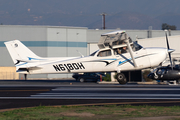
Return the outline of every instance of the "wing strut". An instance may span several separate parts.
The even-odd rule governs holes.
[[[137,68],[137,65],[133,55],[133,51],[131,45],[130,47],[129,39],[126,39],[125,42],[127,45],[129,51],[132,59],[133,61],[134,67]]]

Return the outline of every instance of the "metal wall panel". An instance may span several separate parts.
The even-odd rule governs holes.
[[[33,74],[31,75],[30,73],[28,76],[27,74],[27,79],[38,79],[36,80],[43,79],[48,79],[48,74]],[[24,79],[24,74],[19,74],[19,79]]]
[[[87,56],[87,46],[86,48],[74,47],[69,47],[67,51],[68,53],[68,57],[80,57],[82,53],[83,56]]]
[[[64,28],[58,27],[49,27],[51,28],[47,28],[47,32],[48,48],[48,53],[47,51],[48,56],[56,56],[58,57],[60,55],[60,57],[67,57],[76,56],[78,55],[76,51],[77,50],[83,54],[86,55],[87,42],[86,37],[86,28],[80,28],[62,27]],[[60,51],[60,54],[59,53]]]
[[[138,43],[144,47],[162,47],[167,48],[166,40],[165,36],[163,37],[150,38],[144,39],[140,39],[139,38]],[[169,36],[168,35],[169,45],[171,49],[175,49],[175,50],[172,54],[173,57],[179,57],[180,59],[180,35],[176,36]]]
[[[118,29],[103,30],[91,30],[93,29],[89,30],[88,28],[87,33],[87,42],[90,43],[98,42],[101,36],[101,34],[108,33],[108,32],[117,31]],[[139,36],[137,37],[142,39],[143,38],[147,38],[148,37],[148,33],[147,35],[148,31],[146,30],[123,30],[126,31],[133,41],[137,40],[136,39],[136,36]]]
[[[67,55],[67,48],[65,47],[48,47],[47,50],[48,48],[47,55],[48,53],[48,57],[66,57]]]
[[[47,47],[46,46],[42,47],[27,47],[38,56],[43,57],[47,57]]]
[[[130,36],[133,41],[136,41],[136,37],[140,38],[138,39],[147,38],[148,37],[147,32],[147,30],[126,30],[127,34]]]
[[[70,77],[69,76],[68,74],[49,74],[46,76],[50,79],[57,79],[61,78],[62,80],[62,78],[71,78],[72,77],[72,73],[70,76]]]
[[[170,31],[171,36],[178,35],[180,35],[180,30],[174,30]]]
[[[84,42],[88,41],[86,39],[86,29],[69,29],[71,28],[67,29],[67,41],[83,42]]]
[[[87,49],[89,49],[89,53],[87,54],[91,54],[99,49],[98,45],[95,43],[91,43],[89,44]]]
[[[86,32],[86,28],[80,28],[62,27],[49,27],[51,28],[47,28],[47,43],[48,41],[47,53],[48,57],[73,57],[82,56],[76,51],[78,51],[85,56],[86,56],[87,52],[86,53],[87,47],[87,41],[86,36],[87,38]],[[57,78],[71,78],[72,76],[72,74],[48,74],[48,78],[52,78],[50,79]]]
[[[27,47],[31,49],[30,47],[35,43],[33,42],[43,41],[41,42],[46,41],[46,27],[38,26],[29,26],[11,25],[0,25],[0,45],[1,53],[3,56],[1,59],[0,66],[14,66],[11,58],[6,48],[5,47],[4,42],[6,41],[15,40],[13,39],[18,39],[24,43]],[[46,50],[45,46],[38,46],[38,48],[32,49],[33,52],[40,56],[46,56]],[[45,48],[40,48],[43,47]],[[42,50],[39,50],[40,49]]]
[[[116,31],[114,30],[96,30],[88,29],[87,32],[87,42],[89,43],[94,42],[98,42],[101,36],[101,34],[107,33],[112,31]]]
[[[161,30],[153,30],[152,33],[152,38],[157,37],[161,37],[165,36],[165,31]]]
[[[65,28],[47,28],[47,40],[50,41],[66,41],[67,39],[67,35],[66,32],[67,34],[67,29]]]
[[[23,41],[42,41],[46,40],[46,27],[38,26],[28,26],[12,25],[0,25],[0,41],[7,41],[17,39]]]
[[[6,47],[4,46],[5,47],[0,47],[0,56],[1,54],[0,61],[0,66],[7,67],[13,67],[14,65],[13,60],[12,60],[10,55]]]

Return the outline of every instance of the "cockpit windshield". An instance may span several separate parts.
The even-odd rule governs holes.
[[[90,56],[94,56],[98,51],[99,50],[96,51],[91,54],[90,55]]]
[[[141,49],[142,48],[144,48],[140,45],[136,43],[138,42],[132,42],[134,43],[130,46],[132,46],[132,50],[135,51],[137,51]]]

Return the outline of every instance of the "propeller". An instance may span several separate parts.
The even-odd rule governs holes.
[[[167,35],[167,30],[165,30],[166,38],[167,45],[168,53],[169,57],[172,70],[173,70],[172,60],[171,57],[171,53],[175,50],[171,49],[170,49]]]

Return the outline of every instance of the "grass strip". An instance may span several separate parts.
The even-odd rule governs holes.
[[[29,108],[24,108],[6,111],[4,112],[0,112],[0,120],[51,120],[85,120],[83,119],[90,120],[97,120],[101,119],[105,120],[126,119],[137,119],[141,118],[145,119],[147,117],[151,117],[155,119],[157,119],[156,118],[165,120],[166,119],[180,120],[180,106],[163,107],[161,106],[146,106],[148,105],[142,106],[122,105],[105,105],[103,106],[62,106],[58,107],[50,106],[41,106]]]

